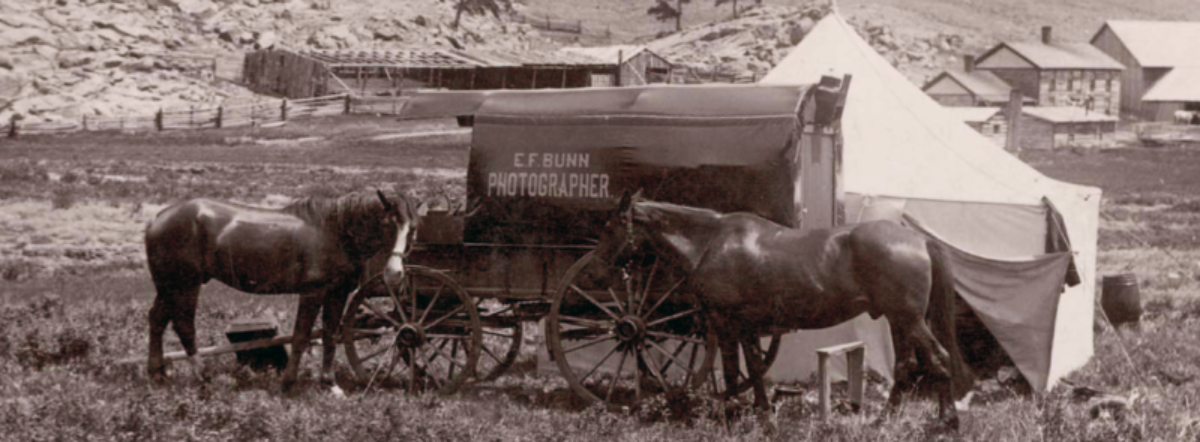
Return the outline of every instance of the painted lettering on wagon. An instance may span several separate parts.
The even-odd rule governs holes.
[[[540,197],[585,198],[610,198],[609,187],[610,179],[608,174],[591,172],[590,153],[556,153],[520,152],[513,154],[512,167],[521,171],[500,171],[487,173],[487,195],[516,197],[521,196]],[[537,169],[525,171],[523,169]]]

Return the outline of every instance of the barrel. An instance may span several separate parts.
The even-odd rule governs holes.
[[[1134,323],[1139,321],[1142,311],[1138,281],[1136,275],[1132,274],[1106,275],[1102,282],[1102,290],[1101,307],[1111,322],[1115,326],[1126,323]]]

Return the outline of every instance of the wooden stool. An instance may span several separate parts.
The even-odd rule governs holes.
[[[831,400],[830,395],[831,385],[829,369],[829,361],[831,356],[845,354],[847,362],[847,374],[850,392],[851,403],[861,408],[863,403],[864,383],[863,373],[865,356],[865,344],[859,341],[823,348],[817,350],[819,367],[821,420],[827,420],[831,412]]]

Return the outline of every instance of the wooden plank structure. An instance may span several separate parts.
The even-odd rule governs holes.
[[[577,88],[592,86],[593,74],[615,75],[617,63],[563,51],[513,50],[467,51],[439,49],[298,51],[272,49],[246,53],[243,72],[243,82],[255,91],[291,98],[305,98],[336,93],[348,93],[357,97],[372,96],[397,96],[419,89],[472,90],[493,89]]]

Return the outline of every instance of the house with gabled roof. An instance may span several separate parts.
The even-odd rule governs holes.
[[[1200,111],[1200,49],[1200,22],[1108,20],[1091,39],[1091,45],[1127,66],[1121,75],[1122,111],[1142,119],[1164,121],[1171,120],[1177,110]]]
[[[1013,88],[1004,81],[989,71],[979,71],[974,69],[974,57],[970,55],[963,55],[964,65],[962,70],[945,70],[926,83],[922,88],[924,92],[944,106],[960,107],[969,106],[987,106],[1004,107],[1008,102]],[[1025,97],[1025,103],[1033,104],[1033,98]]]
[[[974,70],[990,72],[1021,92],[1025,96],[1033,98],[1037,106],[1076,106],[1104,114],[1115,115],[1119,113],[1121,97],[1120,80],[1124,66],[1115,59],[1088,43],[1062,42],[1052,39],[1052,27],[1042,27],[1042,40],[1037,42],[1001,42],[977,58]]]

